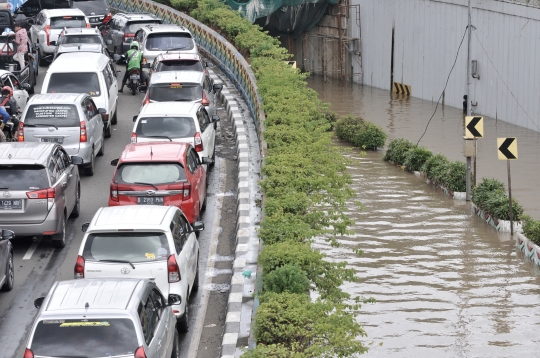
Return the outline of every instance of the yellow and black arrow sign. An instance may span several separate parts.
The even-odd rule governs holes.
[[[465,138],[483,138],[483,134],[484,130],[483,125],[483,117],[481,116],[466,116],[465,119]]]
[[[513,137],[508,138],[497,138],[498,154],[498,160],[517,160],[518,158],[517,138]]]

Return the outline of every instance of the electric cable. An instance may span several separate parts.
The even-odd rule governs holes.
[[[424,132],[417,142],[416,146],[419,146],[418,145],[420,141],[426,133],[430,123],[436,113],[439,104],[447,87],[451,74],[457,62],[458,56],[466,34],[467,32],[468,26],[466,26],[463,36],[457,51],[455,60],[447,78],[444,88],[438,100],[434,111],[425,128]]]

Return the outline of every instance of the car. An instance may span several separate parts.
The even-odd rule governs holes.
[[[175,328],[176,321],[171,307],[179,298],[170,294],[166,299],[152,280],[144,279],[108,278],[58,281],[53,284],[46,297],[38,297],[33,304],[39,311],[30,330],[23,358],[46,357],[113,357],[160,358],[179,357],[179,349],[178,332]]]
[[[11,87],[13,91],[13,95],[21,111],[26,107],[29,97],[28,90],[30,90],[30,86],[25,83],[21,83],[16,75],[8,71],[4,70],[0,70],[0,88],[6,86]]]
[[[204,229],[204,225],[201,221],[190,225],[180,209],[174,206],[132,205],[119,207],[106,207],[98,209],[91,222],[83,225],[85,232],[74,267],[74,275],[76,279],[117,277],[130,278],[152,278],[159,289],[165,296],[173,294],[179,297],[179,303],[171,305],[177,320],[177,326],[180,331],[188,330],[189,316],[188,302],[191,293],[197,291],[199,286],[199,272],[198,268],[199,246],[195,233]]]
[[[20,119],[18,141],[23,142],[51,142],[61,144],[69,156],[77,156],[83,158],[83,167],[86,175],[92,176],[95,171],[95,156],[101,156],[105,153],[104,124],[101,113],[105,113],[105,109],[98,109],[91,97],[87,94],[71,94],[57,93],[55,94],[39,94],[32,97],[29,102]]]
[[[178,101],[199,102],[204,105],[210,118],[217,114],[216,111],[217,93],[223,88],[223,84],[214,84],[214,82],[206,72],[188,71],[168,71],[164,72],[157,72],[153,74],[147,86],[141,85],[139,91],[147,93],[143,99],[142,105],[155,102],[171,102]],[[216,128],[217,123],[214,123],[214,128]]]
[[[119,158],[112,161],[111,165],[116,166],[110,185],[109,206],[140,205],[150,205],[173,206],[181,208],[190,223],[198,221],[206,206],[206,199],[207,175],[203,164],[210,164],[212,160],[206,157],[200,159],[195,150],[189,143],[163,142],[147,142],[143,143],[128,144]]]
[[[98,108],[103,108],[107,111],[103,117],[105,121],[105,136],[110,137],[111,125],[117,124],[118,98],[118,92],[117,75],[110,64],[110,58],[100,53],[78,53],[66,53],[56,59],[50,66],[45,76],[41,89],[41,94],[50,93],[89,93]]]
[[[148,79],[151,78],[152,73],[164,71],[191,71],[204,72],[208,73],[207,68],[211,66],[208,62],[202,61],[200,56],[196,54],[177,52],[168,52],[157,55],[152,63],[145,64],[145,67],[149,68]]]
[[[150,13],[117,13],[106,23],[100,27],[101,32],[109,50],[113,54],[123,55],[128,51],[137,31],[142,27],[149,24],[161,24],[163,20]]]
[[[110,6],[107,0],[70,0],[72,8],[76,8],[82,11],[88,18],[91,26],[96,26],[96,27],[108,22],[112,17]]]
[[[43,66],[52,61],[58,37],[64,28],[69,27],[89,27],[89,20],[81,10],[77,9],[54,9],[50,10],[43,10],[36,16],[35,24],[30,27],[29,36],[33,44],[39,43],[41,45],[39,51],[39,64]]]
[[[35,23],[35,19],[39,12],[45,9],[69,9],[71,6],[70,0],[30,0],[23,2],[15,9],[14,14],[14,22],[29,30],[31,26]]]
[[[13,231],[0,228],[0,291],[11,291],[13,287],[14,283],[14,273],[13,250],[11,240],[15,238],[15,235]]]
[[[60,33],[56,42],[57,47],[63,44],[100,44],[106,46],[100,32],[95,28],[64,28]]]
[[[152,63],[155,57],[162,52],[173,51],[180,51],[187,53],[198,54],[198,49],[190,31],[187,28],[177,25],[154,24],[141,27],[135,34],[135,40],[139,42],[140,48],[143,52],[143,63]],[[143,69],[146,76],[148,73],[147,69]]]
[[[7,230],[11,230],[18,236],[51,236],[53,246],[61,248],[66,245],[66,227],[68,218],[80,216],[80,179],[77,165],[82,164],[82,158],[76,156],[70,157],[60,145],[55,143],[2,142],[0,146],[0,191],[2,191],[2,204],[0,208],[0,228]]]
[[[219,121],[219,116],[215,115],[211,119],[206,109],[201,103],[185,102],[160,102],[154,103],[146,104],[138,115],[133,117],[135,123],[133,127],[131,139],[132,143],[140,143],[159,140],[190,143],[198,153],[201,161],[203,157],[210,157],[215,161],[215,141],[216,133],[213,124]]]

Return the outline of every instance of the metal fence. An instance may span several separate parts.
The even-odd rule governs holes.
[[[534,7],[539,7],[540,9],[540,0],[495,0],[505,2],[512,3],[529,6]]]

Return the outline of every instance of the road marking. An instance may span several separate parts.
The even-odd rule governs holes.
[[[42,238],[42,236],[37,237],[37,240],[33,241],[27,252],[22,259],[23,260],[29,260],[32,256],[39,244]]]
[[[221,219],[223,200],[223,196],[216,195],[215,213],[210,236],[211,243],[209,249],[206,271],[213,271],[217,249],[219,235],[221,231],[219,227]],[[201,337],[209,299],[211,292],[210,290],[204,289],[201,298],[201,313],[196,321],[188,352],[188,357],[196,357]],[[215,166],[219,168],[219,173],[217,177],[219,179],[217,192],[223,194],[226,182],[226,167],[224,158],[219,158]],[[211,283],[212,277],[205,274],[204,277],[205,277],[203,287],[209,287]]]

